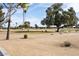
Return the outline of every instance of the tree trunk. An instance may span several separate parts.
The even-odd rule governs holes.
[[[50,28],[49,24],[47,27],[48,28]]]
[[[60,27],[58,25],[56,33],[57,32],[59,32]]]
[[[7,33],[6,40],[9,40],[9,36],[10,28],[10,20],[9,18],[8,24]]]
[[[10,7],[8,11],[9,11],[9,19],[8,24],[7,33],[6,40],[9,40],[9,33],[10,35],[9,31],[10,33],[10,28],[11,16],[11,4]]]
[[[23,25],[25,20],[25,14],[23,9]]]

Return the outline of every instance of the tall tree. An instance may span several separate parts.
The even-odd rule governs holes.
[[[79,18],[76,17],[76,13],[74,9],[71,7],[66,11],[63,10],[62,7],[63,4],[61,3],[56,3],[51,6],[49,7],[48,8],[46,11],[46,15],[47,13],[46,18],[43,18],[45,19],[41,21],[41,24],[44,25],[50,26],[51,25],[55,25],[57,28],[56,32],[59,32],[60,27],[63,23],[63,25],[71,26],[75,25],[77,21],[75,21]]]
[[[63,9],[61,8],[62,4],[63,3],[56,3],[54,4],[47,9],[46,11],[47,15],[45,19],[42,21],[40,22],[43,23],[48,26],[52,25],[56,25],[57,29],[57,31],[58,33],[61,25],[61,14]],[[45,22],[46,23],[43,22],[44,20]]]
[[[3,9],[4,7],[8,9],[8,12],[6,17],[2,17],[2,20],[5,20],[7,16],[8,20],[8,24],[7,33],[6,40],[10,39],[9,38],[9,33],[10,25],[11,17],[11,13],[13,6],[12,7],[13,3],[2,3],[4,4],[0,4],[0,7],[1,5]],[[6,22],[2,22],[0,25],[1,25]],[[2,12],[1,10],[0,12]]]
[[[9,16],[8,20],[9,18],[8,23],[7,33],[6,40],[10,40],[9,39],[10,32],[9,34],[10,30],[10,26],[11,18],[11,13],[13,8],[13,4],[12,3],[8,3],[6,6],[8,7]]]
[[[29,3],[19,3],[18,6],[20,6],[23,10],[23,24],[25,19],[25,14],[27,11],[29,7]]]
[[[1,10],[4,8],[0,5],[0,22],[4,21],[4,19],[3,18],[5,13]],[[3,26],[1,25],[0,25],[1,28]]]
[[[1,23],[4,19],[3,20],[4,15],[4,12],[1,10],[3,9],[1,5],[0,7],[0,21]]]
[[[25,2],[24,4],[22,3],[23,4],[19,3],[3,3],[2,6],[6,7],[8,11],[6,18],[5,16],[4,19],[8,18],[8,24],[7,33],[6,40],[9,40],[9,36],[10,28],[11,16],[11,15],[15,13],[17,8],[20,6],[23,8],[24,12],[26,12],[25,9]],[[14,9],[15,11],[12,13],[12,12]],[[4,22],[3,21],[3,23],[4,23]]]

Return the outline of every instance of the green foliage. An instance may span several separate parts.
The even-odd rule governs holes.
[[[26,28],[30,27],[30,22],[25,21],[23,25],[24,28]]]
[[[3,21],[4,13],[2,10],[2,6],[0,6],[0,22],[2,22]]]
[[[35,26],[36,30],[38,27],[38,25],[36,23]]]
[[[76,24],[78,18],[76,16],[75,10],[71,7],[66,11],[63,10],[62,7],[63,4],[61,3],[56,3],[51,6],[47,8],[46,13],[46,18],[44,18],[41,22],[42,25],[47,25],[47,27],[51,27],[49,26],[54,25],[57,27],[57,32],[59,32],[60,26],[63,25],[67,25],[72,26]]]
[[[27,11],[29,7],[29,3],[19,3],[18,6],[20,6],[23,10],[26,14],[26,10]]]
[[[30,22],[26,21],[25,20],[24,24],[17,26],[20,28],[29,28],[30,26]]]
[[[47,25],[48,29],[50,26],[51,24],[52,26],[52,18],[50,17],[45,17],[47,18],[43,18],[45,19],[41,21],[42,26],[43,25]],[[50,20],[49,21],[49,19],[50,19]]]

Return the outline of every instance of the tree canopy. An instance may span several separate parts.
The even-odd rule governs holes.
[[[54,25],[57,27],[57,32],[59,32],[60,26],[63,25],[67,25],[68,27],[68,25],[71,26],[75,25],[76,24],[76,20],[79,18],[77,18],[75,10],[74,11],[73,7],[70,7],[67,11],[63,10],[62,5],[64,4],[60,3],[54,3],[54,4],[47,8],[46,13],[46,18],[44,18],[41,22],[42,25],[47,25],[47,27],[51,27],[49,26]]]

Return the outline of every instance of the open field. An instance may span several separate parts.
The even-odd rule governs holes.
[[[24,33],[20,32],[22,33],[15,32],[16,31],[18,30],[16,30],[14,32],[10,32],[11,36],[10,34],[10,40],[5,40],[6,36],[6,32],[5,31],[1,31],[0,34],[0,47],[4,48],[8,53],[9,54],[13,56],[28,56],[26,55],[31,56],[51,56],[55,55],[53,56],[59,55],[63,55],[61,56],[65,55],[69,56],[70,54],[71,56],[73,55],[76,56],[74,55],[79,55],[79,32],[77,32],[63,33],[65,32],[61,33],[62,32],[58,33],[52,32],[53,33],[48,32],[50,33],[44,33],[40,32],[42,33],[38,32],[34,33],[35,32],[30,33],[32,32],[28,33],[30,32],[26,33]],[[65,41],[67,41],[71,43],[73,45],[70,47],[63,47],[59,46]],[[23,39],[23,35],[26,34],[28,35],[28,39]]]

